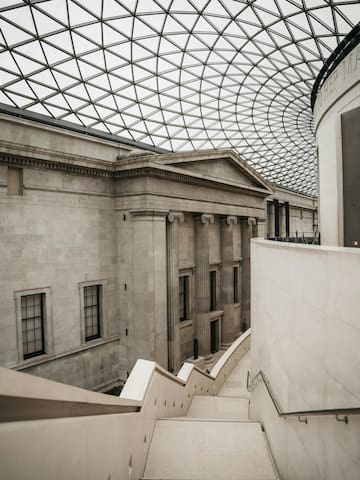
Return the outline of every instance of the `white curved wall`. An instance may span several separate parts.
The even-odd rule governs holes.
[[[341,114],[360,106],[360,45],[358,45],[340,64],[329,77],[320,90],[320,94],[316,102],[314,112],[316,132],[316,141],[318,149],[319,181],[319,209],[321,240],[322,245],[332,245],[343,246],[343,222],[342,159],[341,118]]]

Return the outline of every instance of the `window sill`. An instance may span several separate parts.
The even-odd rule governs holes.
[[[222,310],[217,310],[215,311],[210,311],[209,314],[210,319],[218,318],[219,317],[223,315],[224,311]]]
[[[119,341],[119,336],[113,336],[107,339],[99,338],[87,342],[87,344],[73,350],[56,354],[45,354],[34,357],[24,360],[18,364],[9,368],[15,369],[19,371],[29,368],[33,367],[53,361],[65,357],[75,355],[84,351],[94,348],[100,347],[108,343]]]
[[[180,323],[179,328],[182,329],[190,326],[194,323],[193,322],[191,319],[189,320],[180,321]]]

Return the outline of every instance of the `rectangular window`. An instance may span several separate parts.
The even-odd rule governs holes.
[[[189,283],[189,276],[180,276],[179,279],[179,310],[180,316],[179,314],[180,321],[190,320],[190,311],[189,304],[190,306]]]
[[[100,337],[100,307],[101,289],[101,285],[92,285],[84,287],[84,309],[85,331],[85,340],[88,341]]]
[[[215,311],[217,308],[217,297],[216,299],[217,293],[216,283],[217,279],[217,274],[216,270],[212,270],[214,271],[210,271],[210,311]]]
[[[23,355],[24,359],[40,355],[45,353],[44,338],[44,299],[45,295],[40,293],[40,294],[21,296],[21,313],[22,333]]]
[[[237,266],[234,266],[233,269],[233,302],[235,303],[239,303],[239,270]]]

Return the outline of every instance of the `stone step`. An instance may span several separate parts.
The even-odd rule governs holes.
[[[189,418],[180,420],[170,419],[157,420],[144,473],[143,480],[265,480],[275,480],[276,478],[261,427],[259,423],[252,422],[211,420],[200,419],[196,420]]]
[[[196,418],[219,419],[248,420],[248,411],[249,401],[248,399],[213,396],[194,396],[190,405],[187,415],[187,417]]]

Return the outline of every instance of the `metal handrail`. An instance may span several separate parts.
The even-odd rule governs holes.
[[[343,39],[325,62],[318,75],[314,83],[313,88],[311,94],[311,106],[313,112],[314,110],[314,106],[319,92],[322,86],[326,80],[335,69],[340,63],[360,42],[360,22],[355,25],[355,26]]]
[[[264,373],[260,370],[252,379],[249,370],[247,373],[247,389],[250,393],[257,384],[256,380],[260,378],[262,379],[279,417],[283,417],[285,419],[289,416],[297,416],[300,422],[308,424],[307,417],[309,416],[313,416],[334,415],[337,421],[341,421],[348,425],[348,415],[356,415],[360,414],[360,407],[340,408],[326,409],[310,410],[288,411],[283,410],[273,390],[269,381],[266,377]]]

